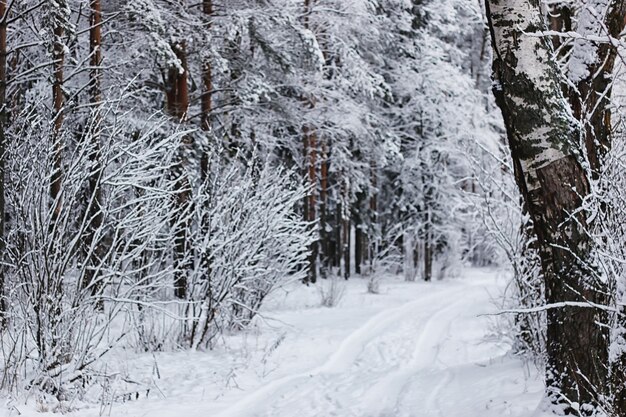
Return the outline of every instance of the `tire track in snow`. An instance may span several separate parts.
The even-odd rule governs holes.
[[[439,404],[441,393],[445,387],[449,386],[453,379],[454,375],[451,370],[447,369],[443,371],[444,375],[442,379],[435,387],[431,392],[426,399],[426,410],[437,410],[437,412],[440,417],[444,417],[443,412]]]
[[[394,416],[400,404],[402,395],[410,383],[410,379],[421,370],[432,368],[438,357],[438,347],[449,334],[452,321],[459,315],[459,306],[465,303],[465,300],[460,300],[437,310],[426,321],[421,330],[410,359],[405,368],[394,371],[381,379],[363,396],[362,407],[364,413],[368,416],[376,417],[383,416]]]
[[[217,417],[238,417],[259,415],[258,411],[253,407],[257,404],[267,404],[267,399],[274,396],[280,389],[290,385],[295,385],[300,381],[305,380],[305,385],[311,383],[311,378],[322,375],[334,375],[347,372],[354,364],[369,342],[390,330],[394,329],[393,325],[399,320],[411,318],[410,312],[420,306],[429,306],[429,300],[439,298],[446,302],[454,295],[466,290],[466,288],[456,288],[451,291],[448,287],[418,299],[407,302],[398,307],[381,311],[347,336],[341,343],[337,350],[327,359],[325,363],[309,371],[276,379],[245,397],[235,405],[228,408],[217,414]],[[304,392],[297,392],[298,397],[302,396]],[[315,387],[304,390],[308,392],[315,389]]]

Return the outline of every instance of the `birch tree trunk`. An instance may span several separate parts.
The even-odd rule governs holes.
[[[583,303],[547,310],[547,394],[552,404],[561,404],[567,414],[591,414],[605,390],[607,379],[608,337],[606,314],[586,303],[605,304],[607,288],[593,266],[593,242],[586,232],[587,218],[581,207],[583,198],[590,193],[589,181],[580,161],[583,130],[573,115],[560,87],[560,77],[549,38],[524,34],[544,29],[538,0],[487,0],[486,4],[494,50],[494,93],[504,118],[518,185],[534,223],[545,282],[547,303]]]

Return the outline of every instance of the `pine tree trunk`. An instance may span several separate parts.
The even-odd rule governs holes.
[[[347,181],[344,179],[342,187],[342,196],[343,200],[341,217],[342,243],[343,264],[344,268],[343,275],[346,280],[350,277],[351,265],[350,261],[351,237],[351,228],[349,202],[349,190]]]
[[[5,130],[8,122],[8,107],[6,90],[7,88],[7,33],[8,19],[7,0],[0,0],[0,32],[0,262],[0,325],[4,325],[5,321],[6,306],[5,293],[5,279],[4,256],[6,247],[5,238],[5,220],[6,216],[5,211],[5,170],[6,134]]]
[[[174,293],[177,298],[184,299],[187,295],[187,276],[193,265],[190,253],[191,248],[188,235],[190,227],[189,215],[191,200],[191,193],[190,184],[185,172],[184,161],[184,150],[186,139],[181,145],[181,152],[180,161],[174,169],[174,174],[177,179],[176,188],[177,195],[175,199],[176,213],[173,220],[174,234],[174,265],[175,269],[174,284]],[[176,67],[170,68],[167,96],[167,110],[177,121],[182,123],[186,120],[189,104],[188,85],[188,69],[185,42],[173,45],[173,49],[182,67],[182,71]]]
[[[202,66],[202,79],[203,87],[201,103],[201,129],[206,132],[211,131],[211,122],[210,118],[213,107],[212,99],[213,89],[213,73],[211,63],[207,58]],[[203,149],[201,156],[200,164],[201,178],[204,182],[208,175],[208,153]],[[203,0],[203,11],[208,20],[207,28],[210,28],[210,22],[213,12],[213,0]]]
[[[563,32],[568,32],[572,30],[572,18],[573,12],[570,3],[557,3],[550,6],[548,10],[548,14],[549,26],[552,31]],[[563,39],[558,36],[553,36],[551,39],[555,52],[563,43]],[[559,58],[567,55],[567,50],[561,50],[558,54]]]
[[[186,45],[184,41],[177,44],[172,45],[173,50],[180,63],[182,70],[176,66],[172,66],[169,71],[167,91],[167,107],[168,113],[174,117],[179,121],[183,121],[186,117],[189,105],[188,84],[187,86],[188,74],[188,69],[186,51]]]
[[[421,266],[420,262],[421,246],[421,242],[417,239],[413,244],[413,270],[414,268],[413,275],[414,273],[413,279],[415,282],[416,277],[421,275],[420,272],[420,266]]]
[[[317,151],[317,135],[313,127],[306,125],[303,129],[303,133],[305,146],[304,153],[305,157],[306,175],[311,188],[310,193],[305,202],[306,208],[306,218],[308,222],[313,223],[316,221],[316,204],[317,182],[317,171],[316,167]],[[317,281],[317,269],[319,238],[319,232],[318,237],[310,246],[309,264],[307,281],[313,283]],[[312,0],[304,0],[304,6],[303,25],[306,29],[310,29],[310,16]],[[315,98],[304,98],[304,102],[313,108],[315,105]]]
[[[347,218],[343,218],[342,225],[343,234],[344,238],[343,245],[344,269],[344,279],[349,279],[351,271],[351,251],[350,253],[351,245],[351,224],[350,219],[348,216]]]
[[[331,266],[331,254],[330,250],[331,246],[331,234],[327,229],[329,224],[328,219],[328,171],[329,165],[327,144],[324,139],[320,144],[321,145],[320,178],[320,214],[319,218],[320,226],[320,246],[322,269],[322,277],[326,277],[326,270]]]
[[[581,209],[582,199],[589,194],[589,181],[577,157],[580,153],[578,146],[582,132],[571,113],[560,86],[559,72],[555,62],[550,40],[541,37],[529,36],[522,32],[534,32],[543,28],[538,0],[488,0],[486,4],[494,49],[495,96],[504,118],[512,157],[516,168],[516,178],[534,224],[545,282],[547,304],[574,303],[563,307],[549,308],[547,316],[547,394],[553,404],[561,404],[569,414],[577,413],[569,404],[578,402],[588,412],[598,404],[599,396],[605,392],[607,380],[608,338],[606,314],[586,303],[605,304],[607,290],[592,264],[594,243],[586,232],[588,226],[585,214]]]
[[[376,162],[372,161],[370,164],[371,174],[370,194],[369,203],[370,216],[371,216],[370,224],[371,236],[366,237],[368,241],[367,250],[367,257],[370,263],[370,272],[373,272],[373,264],[378,253],[377,254],[376,240],[380,236],[376,236],[378,221],[378,170]]]
[[[433,257],[433,251],[431,239],[431,226],[429,216],[427,213],[427,220],[424,226],[424,258],[423,256],[424,264],[424,281],[431,281],[432,277]]]
[[[89,221],[85,243],[86,249],[90,254],[87,260],[87,266],[83,283],[85,287],[91,286],[91,291],[94,295],[99,292],[101,285],[94,281],[100,252],[100,248],[92,248],[94,236],[103,224],[102,201],[102,195],[100,187],[100,180],[102,173],[100,162],[100,131],[102,119],[101,111],[102,101],[102,71],[101,67],[102,59],[102,16],[100,0],[91,0],[90,5],[91,9],[90,20],[90,81],[89,90],[92,109],[92,118],[89,139],[91,148],[89,154],[91,165],[91,173],[88,180],[88,189],[87,194],[89,201],[87,214]]]
[[[334,261],[333,266],[340,269],[339,270],[338,274],[341,274],[340,268],[342,263],[343,255],[343,249],[344,245],[343,240],[342,225],[342,221],[343,205],[341,202],[341,198],[339,198],[340,201],[336,204],[335,213],[334,236],[334,252],[333,250],[334,257]]]
[[[310,186],[309,195],[305,198],[306,214],[306,220],[313,225],[317,219],[316,209],[317,201],[317,171],[316,167],[317,153],[317,138],[316,134],[312,128],[305,126],[303,129],[303,140],[305,151],[305,157],[306,175]],[[307,282],[316,283],[317,277],[318,239],[317,239],[310,245],[309,264]]]
[[[53,169],[50,186],[50,194],[53,206],[51,226],[52,227],[60,215],[62,207],[61,196],[62,167],[63,147],[61,132],[64,120],[64,106],[65,102],[63,89],[64,77],[65,46],[63,42],[65,31],[61,23],[56,21],[56,25],[53,30],[54,40],[52,49],[53,71],[53,81],[52,88],[54,117],[52,143],[53,151],[52,157]]]
[[[434,194],[434,177],[427,171],[428,167],[423,163],[423,171],[422,178],[424,198],[424,211],[423,215],[425,220],[423,229],[424,237],[424,281],[431,281],[433,273],[434,250],[433,233],[433,214],[432,214]]]
[[[355,214],[355,236],[354,247],[355,255],[354,268],[356,274],[362,274],[361,267],[362,261],[363,245],[364,233],[362,227],[363,226],[359,216]]]
[[[212,102],[213,80],[211,63],[207,60],[203,65],[202,71],[203,71],[202,79],[203,83],[203,90],[201,104],[201,129],[206,132],[211,131],[211,121],[210,119],[213,106]],[[200,162],[201,176],[202,180],[206,179],[208,172],[208,152],[203,149]]]
[[[201,129],[206,135],[205,140],[208,141],[212,127],[211,114],[213,110],[213,71],[210,59],[207,56],[202,64],[202,85],[201,108]],[[200,180],[205,185],[209,175],[209,143],[203,143],[201,148],[200,163]],[[211,279],[212,272],[211,253],[207,247],[200,254],[200,268],[203,272],[207,280]],[[206,27],[208,31],[212,25],[213,5],[213,0],[203,0],[203,10],[206,20]],[[200,332],[206,332],[207,322],[200,321],[197,326],[192,326],[192,347],[197,348],[203,336],[203,333],[198,340],[194,340],[194,333],[198,328]],[[209,233],[208,226],[205,221],[201,221],[201,227],[204,234]],[[201,310],[201,316],[206,317],[208,306],[204,304]],[[192,304],[187,307],[196,310]]]

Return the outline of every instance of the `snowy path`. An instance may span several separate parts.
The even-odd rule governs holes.
[[[400,306],[382,311],[346,337],[333,355],[322,365],[308,372],[282,378],[248,395],[235,405],[220,413],[218,417],[294,416],[295,411],[298,417],[320,416],[363,417],[394,417],[485,416],[494,400],[499,401],[511,394],[511,384],[502,383],[501,377],[510,378],[512,373],[502,361],[507,349],[485,340],[488,330],[489,321],[483,314],[494,310],[488,290],[493,290],[491,281],[470,282],[465,280],[462,284],[432,289],[431,293]],[[516,415],[516,407],[524,411],[523,405],[504,402],[493,415]]]

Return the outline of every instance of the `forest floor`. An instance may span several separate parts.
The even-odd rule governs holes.
[[[500,309],[498,302],[506,281],[492,271],[469,269],[462,278],[428,283],[407,283],[396,277],[383,277],[380,294],[367,294],[366,279],[355,278],[341,284],[346,292],[337,307],[320,307],[320,289],[295,283],[274,294],[250,330],[226,337],[213,351],[146,354],[116,352],[115,364],[110,358],[110,367],[127,376],[125,383],[107,387],[108,394],[97,403],[68,404],[69,416],[232,417],[474,417],[533,416],[541,398],[542,382],[534,366],[514,357],[494,313]],[[32,398],[8,403],[0,414],[29,416],[58,415],[46,412],[48,408]]]

